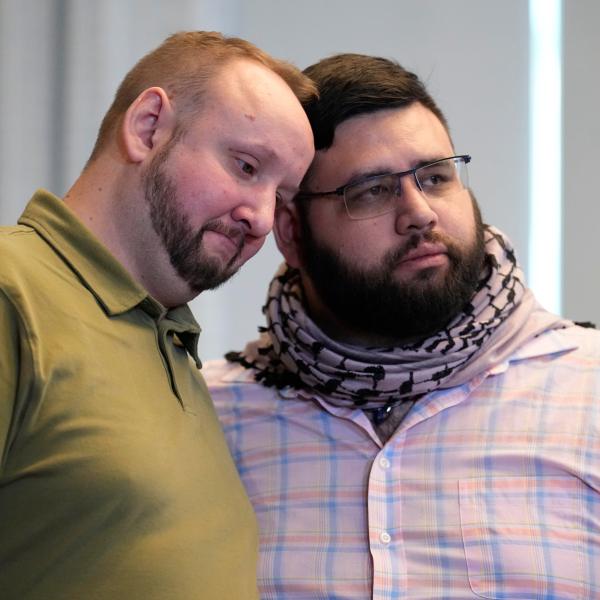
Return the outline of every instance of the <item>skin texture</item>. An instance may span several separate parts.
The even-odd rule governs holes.
[[[334,338],[362,345],[388,345],[414,341],[441,327],[458,312],[471,295],[477,283],[483,264],[480,215],[467,189],[451,199],[431,201],[424,197],[410,176],[403,179],[402,194],[395,211],[371,219],[353,220],[348,218],[342,200],[327,197],[311,199],[303,221],[293,205],[279,211],[277,229],[279,245],[289,264],[300,269],[309,312],[318,324]],[[334,189],[367,174],[389,173],[407,170],[421,163],[451,156],[455,153],[446,129],[432,112],[417,103],[405,108],[384,110],[350,118],[337,127],[332,147],[316,153],[305,187],[314,192]]]
[[[181,116],[177,112],[177,103],[160,88],[150,88],[142,93],[125,114],[115,144],[87,168],[64,199],[143,286],[165,306],[174,306],[188,301],[205,289],[216,286],[230,276],[261,247],[272,226],[276,199],[289,201],[294,195],[314,153],[310,127],[298,100],[282,79],[264,66],[249,60],[237,60],[228,62],[213,79],[199,115],[180,128]]]

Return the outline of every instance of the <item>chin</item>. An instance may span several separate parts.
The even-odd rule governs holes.
[[[397,280],[399,284],[404,285],[417,284],[421,283],[426,285],[429,284],[442,284],[448,273],[447,265],[442,267],[429,267],[419,270],[419,271],[408,276],[399,276]]]

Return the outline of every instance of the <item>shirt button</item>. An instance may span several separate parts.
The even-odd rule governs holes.
[[[390,543],[391,542],[391,538],[390,534],[386,531],[382,531],[380,535],[380,540],[382,543],[386,545]]]
[[[387,469],[389,468],[391,463],[390,462],[386,457],[381,457],[379,460],[379,464],[382,469]]]

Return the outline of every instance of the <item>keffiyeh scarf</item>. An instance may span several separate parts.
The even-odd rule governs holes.
[[[397,347],[367,348],[341,343],[326,336],[304,311],[299,272],[283,264],[270,284],[266,305],[262,308],[268,324],[258,340],[247,345],[242,353],[228,353],[227,358],[255,370],[255,379],[267,386],[308,388],[324,396],[331,404],[374,409],[435,390],[463,384],[506,359],[525,342],[546,330],[569,326],[573,324],[542,309],[524,282],[524,278],[508,239],[497,229],[487,226],[485,232],[486,267],[482,279],[469,304],[443,329],[421,341]]]

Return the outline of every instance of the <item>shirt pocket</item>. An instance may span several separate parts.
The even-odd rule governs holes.
[[[598,591],[591,580],[600,569],[598,554],[600,543],[598,516],[598,493],[577,478],[564,476],[547,476],[543,477],[519,477],[477,478],[459,481],[460,519],[469,580],[472,591],[482,598],[520,600],[560,600],[593,598]]]

